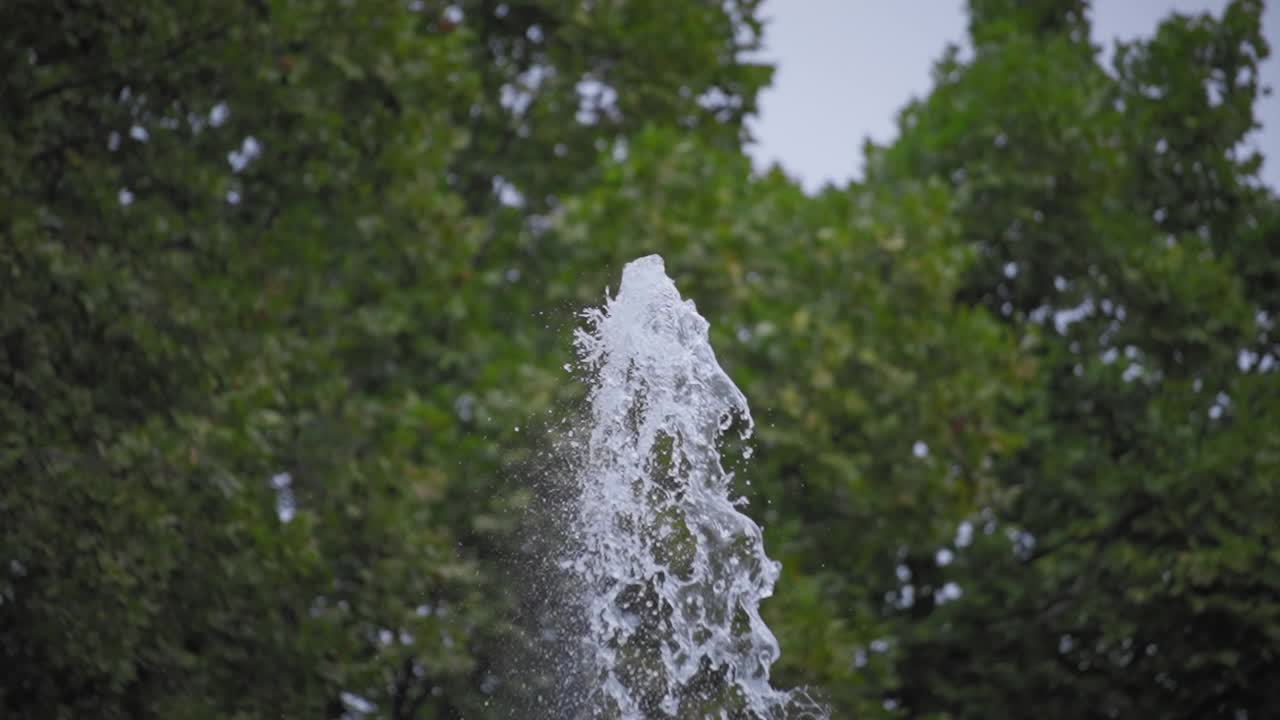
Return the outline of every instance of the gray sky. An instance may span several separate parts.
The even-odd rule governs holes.
[[[752,152],[758,164],[778,163],[811,190],[828,181],[843,181],[861,173],[861,144],[865,136],[882,143],[895,137],[894,117],[910,98],[922,96],[929,91],[931,68],[947,43],[961,43],[965,37],[964,0],[766,0],[763,16],[769,19],[764,57],[777,65],[773,86],[762,95],[760,118],[752,125],[758,141]],[[1094,40],[1108,50],[1116,39],[1130,40],[1152,34],[1159,20],[1173,11],[1220,13],[1227,0],[1094,0],[1093,9]],[[1261,175],[1271,187],[1280,189],[1280,0],[1270,0],[1264,18],[1264,33],[1272,45],[1272,55],[1263,66],[1262,80],[1276,90],[1258,105],[1258,115],[1264,127],[1251,141],[1268,156]]]

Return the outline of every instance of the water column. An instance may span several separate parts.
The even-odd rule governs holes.
[[[731,499],[732,474],[724,469],[720,453],[723,434],[736,427],[744,440],[753,426],[746,398],[717,362],[708,337],[708,324],[691,301],[682,300],[660,257],[653,254],[627,264],[618,293],[599,308],[588,310],[574,343],[590,382],[590,426],[575,479],[580,496],[572,513],[569,552],[562,565],[574,577],[585,635],[583,640],[590,708],[596,717],[641,718],[743,718],[826,717],[803,693],[774,690],[769,681],[769,668],[779,654],[778,643],[758,612],[760,601],[770,596],[781,567],[766,556],[760,527],[738,509],[743,501]]]

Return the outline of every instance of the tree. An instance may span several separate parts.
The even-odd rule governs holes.
[[[433,191],[450,146],[412,141],[429,133],[440,141],[457,135],[425,101],[467,90],[447,76],[462,69],[462,44],[431,31],[429,18],[372,3],[341,12],[299,4],[18,4],[7,7],[5,149],[5,308],[3,553],[10,565],[4,583],[4,707],[15,716],[212,717],[332,713],[345,691],[365,694],[414,655],[381,647],[376,633],[410,619],[420,635],[462,636],[471,619],[416,618],[412,607],[464,595],[474,584],[455,558],[450,530],[406,522],[424,508],[389,501],[415,466],[387,440],[384,405],[350,390],[365,369],[350,358],[351,330],[326,322],[369,311],[360,303],[381,278],[349,275],[435,219],[420,254],[458,234],[459,214],[447,195]],[[464,641],[454,653],[435,649],[424,686],[469,682]],[[363,441],[384,445],[372,460],[351,443],[314,442],[359,407]],[[291,479],[297,517],[282,523],[269,478]],[[431,561],[394,563],[406,550]]]
[[[965,601],[938,610],[906,634],[899,699],[911,713],[971,717],[1020,715],[1030,703],[1052,717],[1250,717],[1275,714],[1280,698],[1265,679],[1275,673],[1279,570],[1272,544],[1277,469],[1271,427],[1279,410],[1270,317],[1274,317],[1275,196],[1256,181],[1260,158],[1242,151],[1242,139],[1256,126],[1257,64],[1269,51],[1260,30],[1261,2],[1231,3],[1221,18],[1173,16],[1150,41],[1119,48],[1113,72],[1105,72],[1076,22],[1047,22],[1012,7],[974,3],[974,60],[940,63],[935,92],[902,115],[903,138],[877,156],[871,183],[929,175],[950,179],[963,230],[982,258],[960,294],[1004,319],[1040,356],[1041,400],[1024,411],[1026,447],[998,467],[999,492],[987,500],[987,534],[963,551],[949,573],[965,590]]]
[[[541,212],[594,166],[595,142],[612,147],[645,123],[693,120],[696,131],[733,142],[767,72],[740,59],[756,23],[753,2],[686,11],[675,24],[635,25],[640,3],[614,4],[583,16],[568,5],[443,7],[395,2],[333,4],[229,1],[212,3],[15,2],[4,6],[2,164],[0,410],[5,484],[0,488],[1,658],[0,708],[18,717],[314,717],[369,712],[396,718],[475,716],[500,692],[494,667],[512,639],[498,556],[523,496],[499,479],[530,443],[511,428],[550,404],[559,376],[535,358],[548,339],[527,329],[520,312],[542,307],[531,253],[509,244],[513,210],[490,199],[511,179]],[[540,122],[530,138],[511,144],[517,111],[502,88],[534,63],[560,78],[539,90],[529,106]],[[579,74],[612,84],[617,99],[598,108],[610,121],[575,121]],[[532,164],[567,142],[578,158],[546,176]],[[645,48],[658,37],[673,44],[617,59],[618,42]]]

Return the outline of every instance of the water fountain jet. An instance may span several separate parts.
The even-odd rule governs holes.
[[[731,476],[722,463],[721,446],[725,433],[735,428],[744,441],[754,427],[745,397],[717,362],[709,341],[708,324],[691,301],[682,299],[660,256],[650,255],[627,264],[617,294],[584,314],[586,325],[574,335],[579,364],[591,381],[589,427],[582,438],[574,479],[577,493],[570,513],[569,544],[560,566],[573,581],[583,637],[579,671],[585,679],[586,706],[593,717],[639,718],[824,718],[826,713],[802,692],[777,690],[770,685],[770,667],[779,655],[779,644],[759,614],[759,603],[771,595],[781,567],[765,555],[761,528],[737,508],[744,500],[732,498]]]

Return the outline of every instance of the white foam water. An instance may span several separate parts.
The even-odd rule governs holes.
[[[660,256],[651,255],[625,265],[619,291],[600,308],[590,309],[574,340],[579,360],[591,380],[589,430],[576,474],[578,496],[571,514],[570,550],[563,564],[580,592],[588,714],[601,718],[824,718],[827,714],[802,692],[777,690],[770,685],[770,667],[779,655],[778,642],[759,614],[759,603],[771,595],[781,567],[765,555],[761,528],[738,509],[745,501],[732,499],[732,475],[722,464],[721,447],[725,433],[735,429],[745,441],[753,427],[746,398],[717,362],[709,340],[707,323],[691,301],[682,299]]]

